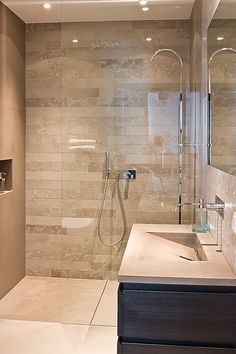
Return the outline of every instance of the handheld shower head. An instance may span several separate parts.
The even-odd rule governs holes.
[[[110,152],[106,152],[105,167],[105,173],[106,177],[108,177],[109,179],[111,170],[110,167]]]

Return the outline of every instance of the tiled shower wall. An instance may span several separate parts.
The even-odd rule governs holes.
[[[175,49],[184,58],[185,100],[188,115],[189,67],[189,21],[144,21],[139,22],[121,22],[33,24],[27,25],[27,273],[49,276],[97,278],[115,278],[123,255],[130,229],[133,223],[178,223],[178,214],[172,210],[178,201],[178,123],[179,65],[173,56],[163,54],[152,65],[149,60],[157,49],[165,47]],[[103,246],[97,236],[97,221],[104,181],[103,174],[106,150],[111,152],[111,171],[137,169],[137,180],[129,183],[128,199],[124,200],[127,219],[127,230],[125,238],[118,246],[111,248]],[[124,232],[117,194],[116,179],[110,181],[102,220],[101,231],[106,242],[114,242]],[[191,155],[186,151],[184,161],[183,199],[187,200],[192,193],[191,176]],[[183,212],[183,222],[189,223],[188,211]],[[120,182],[122,196],[125,189],[125,180]],[[151,42],[146,42],[146,37],[153,37]],[[73,43],[72,39],[77,39],[79,43]]]

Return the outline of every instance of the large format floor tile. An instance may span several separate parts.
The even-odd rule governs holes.
[[[50,354],[54,353],[61,354],[75,354],[70,343],[69,342],[60,324],[23,321],[4,320],[0,320],[0,354]]]
[[[79,354],[116,354],[117,352],[117,330],[115,327],[95,326],[90,326]]]
[[[67,337],[72,349],[75,354],[80,354],[81,348],[84,342],[86,335],[88,331],[89,327],[88,325],[75,325],[63,324],[62,327]]]
[[[108,281],[104,292],[92,321],[92,325],[111,326],[117,326],[117,300],[118,282],[114,281]]]
[[[0,302],[0,318],[5,319],[10,319],[47,322],[54,322],[74,324],[90,324],[96,308],[105,287],[107,281],[99,280],[69,279],[34,277],[25,277],[22,281],[5,296]]]

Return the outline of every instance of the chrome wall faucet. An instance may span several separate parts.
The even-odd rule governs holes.
[[[176,211],[183,206],[194,206],[198,208],[195,211],[194,219],[194,223],[192,225],[192,231],[195,232],[208,232],[210,229],[208,222],[208,211],[213,210],[211,211],[215,211],[223,218],[224,218],[224,214],[225,204],[221,199],[216,196],[216,198],[215,203],[211,203],[205,202],[203,198],[202,198],[197,202],[185,202],[177,204],[177,206],[172,210]],[[218,240],[217,243],[218,245]]]
[[[177,204],[175,208],[174,207],[174,211],[177,211],[179,207],[184,206],[198,206],[200,208],[204,208],[214,210],[221,210],[225,208],[225,204],[224,202],[220,203],[211,203],[205,202],[203,199],[198,202],[184,202]]]

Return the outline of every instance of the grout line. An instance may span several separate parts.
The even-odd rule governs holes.
[[[90,324],[89,327],[106,327],[113,328],[117,328],[117,325],[113,325],[103,324],[94,324],[96,325]]]
[[[108,280],[106,280],[106,282],[100,297],[96,307],[94,313],[90,322],[90,325],[92,325],[92,322],[94,318],[98,308],[100,304],[101,300],[103,296],[108,283]]]

